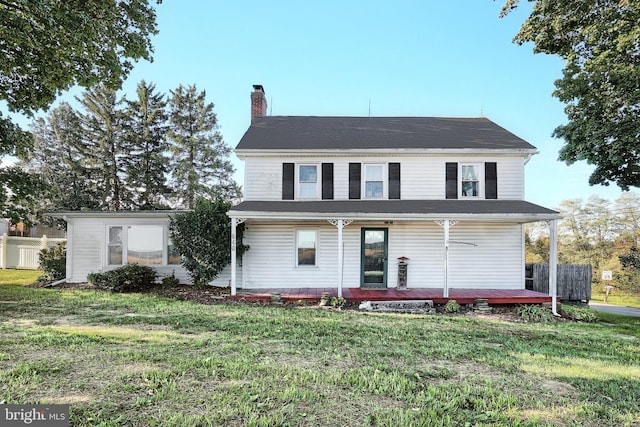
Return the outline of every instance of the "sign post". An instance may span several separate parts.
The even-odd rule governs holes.
[[[613,278],[613,276],[612,271],[602,271],[602,280],[603,280],[609,283]],[[607,303],[610,292],[616,288],[608,283],[605,287],[605,295],[604,302]]]

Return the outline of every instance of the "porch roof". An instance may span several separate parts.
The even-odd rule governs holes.
[[[319,201],[245,201],[233,207],[228,213],[231,218],[286,220],[321,220],[330,219],[371,220],[456,220],[521,223],[562,218],[558,212],[526,201],[516,200],[323,200]]]

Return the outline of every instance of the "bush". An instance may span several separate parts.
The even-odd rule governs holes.
[[[518,313],[524,321],[529,322],[538,322],[542,323],[554,321],[555,319],[550,307],[542,305],[532,304],[527,304],[525,305],[519,305],[517,311]]]
[[[151,285],[155,282],[157,275],[155,271],[151,267],[145,266],[141,266],[137,264],[130,264],[110,271],[99,273],[91,273],[88,277],[88,281],[100,289],[107,290],[111,292],[134,292],[142,290],[145,287]]]
[[[39,254],[39,267],[44,273],[39,279],[39,281],[54,281],[62,279],[66,276],[66,244],[64,241],[53,248],[47,249],[42,249]]]
[[[591,323],[598,321],[598,316],[597,312],[590,308],[586,307],[580,307],[572,305],[567,305],[563,304],[560,309],[560,313],[562,317],[577,321],[581,321]]]
[[[211,201],[199,198],[193,211],[189,212],[176,214],[170,221],[170,237],[177,250],[182,256],[182,264],[188,272],[195,286],[205,286],[209,282],[217,277],[230,262],[231,258],[229,244],[231,237],[231,223],[227,213],[231,207],[231,204],[222,200]],[[239,224],[236,229],[236,256],[241,256],[248,247],[242,243],[244,224]]]
[[[344,298],[340,297],[331,297],[330,302],[330,304],[332,307],[340,309],[344,307],[346,303],[346,301]]]
[[[460,309],[460,305],[458,304],[456,300],[449,300],[446,304],[444,308],[444,312],[447,313],[458,313]]]
[[[179,285],[180,283],[179,279],[175,277],[175,273],[173,273],[169,276],[164,277],[161,281],[161,283],[163,287],[174,287]]]

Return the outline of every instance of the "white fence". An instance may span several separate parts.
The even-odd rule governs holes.
[[[51,248],[67,240],[63,238],[48,238],[44,236],[41,238],[15,237],[5,234],[0,237],[0,268],[5,269],[9,268],[24,269],[38,269],[39,265],[39,254],[42,249]]]

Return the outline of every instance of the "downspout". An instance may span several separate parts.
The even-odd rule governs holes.
[[[561,316],[557,311],[557,275],[558,247],[557,240],[558,220],[555,219],[548,222],[550,230],[550,248],[549,271],[549,288],[552,299],[552,312],[554,316],[561,317]]]
[[[68,281],[68,279],[66,276],[65,278],[55,281],[44,286],[45,287],[54,287],[59,285]]]

